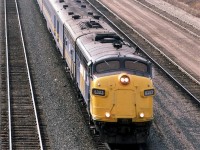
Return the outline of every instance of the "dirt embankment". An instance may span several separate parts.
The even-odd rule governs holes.
[[[200,17],[200,1],[198,0],[163,0],[178,7],[193,15],[197,17]]]

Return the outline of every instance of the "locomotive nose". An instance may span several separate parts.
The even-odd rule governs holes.
[[[136,104],[135,100],[135,96],[134,91],[130,90],[119,89],[114,92],[115,102],[116,108],[115,108],[116,110],[115,115],[116,113],[116,118],[135,118],[136,116],[136,108],[135,104]]]

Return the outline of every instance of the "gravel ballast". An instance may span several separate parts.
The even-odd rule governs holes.
[[[161,10],[162,10],[166,12],[176,18],[177,18],[182,21],[190,25],[199,30],[200,30],[200,18],[194,16],[181,9],[166,2],[161,0],[145,0],[145,1],[158,8]]]
[[[91,149],[95,149],[92,138],[87,127],[83,118],[77,101],[74,94],[70,83],[66,75],[63,62],[61,56],[56,48],[52,38],[47,29],[45,25],[46,24],[44,19],[40,13],[39,8],[36,4],[36,0],[22,0],[18,1],[20,9],[21,20],[23,25],[26,46],[28,53],[29,57],[29,61],[31,65],[33,75],[36,80],[37,86],[42,103],[43,111],[46,116],[47,125],[47,129],[52,149],[62,150],[81,149],[86,150]]]

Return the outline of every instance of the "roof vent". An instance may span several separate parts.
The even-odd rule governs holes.
[[[65,10],[68,6],[69,5],[63,5],[63,7]]]
[[[84,29],[93,28],[97,28],[95,29],[102,28],[103,28],[98,22],[94,21],[90,21],[92,20],[85,22],[80,22],[79,25],[82,30]]]
[[[83,30],[88,28],[85,23],[86,22],[82,22],[80,23],[79,24],[79,25],[82,31]]]
[[[90,22],[86,22],[86,25],[90,28],[102,28],[102,27],[98,22],[94,21],[88,21]]]
[[[122,40],[116,33],[97,33],[94,40],[96,41],[100,41],[102,43],[109,43],[120,42],[121,44]],[[116,43],[115,45],[117,45]]]
[[[73,15],[75,13],[73,12],[68,12],[68,15]]]
[[[86,5],[81,5],[81,8],[86,8]]]
[[[115,33],[97,33],[95,37],[95,41],[99,41],[105,38],[112,38],[116,40],[121,40],[121,38]]]
[[[93,15],[93,12],[88,12],[88,15]]]
[[[60,3],[64,2],[64,0],[59,0]]]
[[[122,42],[120,41],[114,41],[113,44],[114,47],[118,49],[121,48],[122,48]]]
[[[99,20],[101,16],[97,15],[93,15],[93,18]]]
[[[79,15],[73,15],[72,18],[75,19],[80,19],[81,16]]]
[[[76,2],[81,3],[81,0],[76,0]]]

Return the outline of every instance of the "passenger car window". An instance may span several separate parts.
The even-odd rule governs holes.
[[[131,61],[125,61],[125,68],[131,70],[143,72],[146,73],[144,72],[148,72],[148,66],[145,64],[137,61],[133,61],[129,60]]]
[[[96,65],[96,72],[99,73],[108,71],[112,70],[116,70],[120,68],[120,62],[118,61],[105,61],[103,62],[102,62]]]

